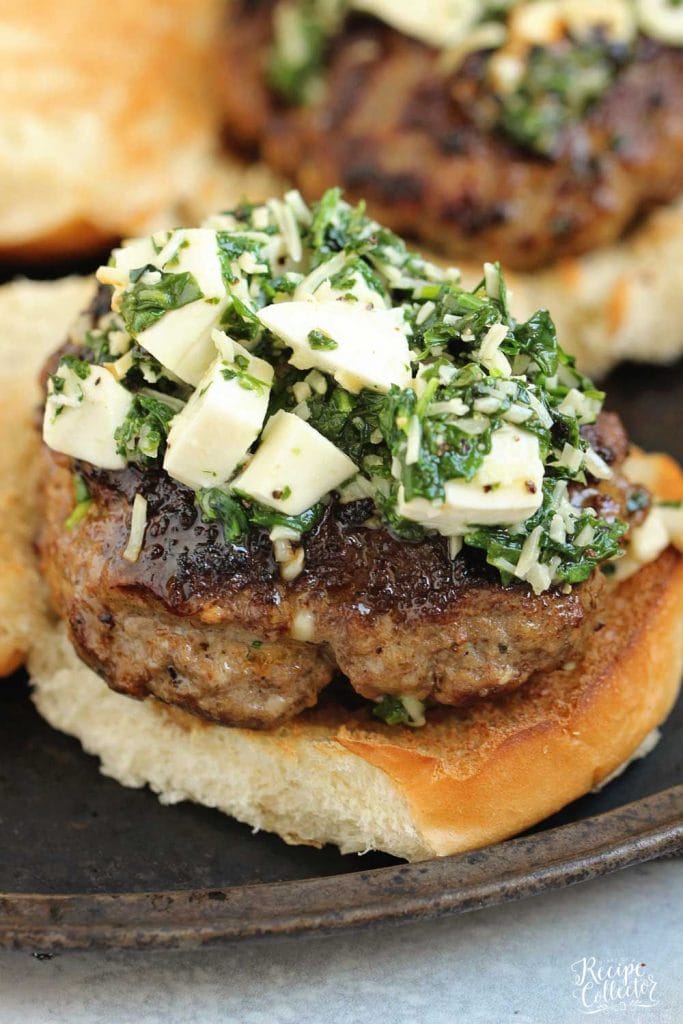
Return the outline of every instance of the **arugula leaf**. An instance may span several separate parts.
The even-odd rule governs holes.
[[[252,341],[260,335],[263,329],[257,314],[252,310],[236,295],[232,293],[229,298],[229,302],[221,319],[221,326],[229,335],[237,340],[245,341]]]
[[[551,377],[557,372],[558,364],[558,346],[556,330],[553,320],[547,310],[538,310],[524,323],[516,325],[512,332],[512,340],[506,339],[501,346],[502,351],[507,355],[524,354],[531,357],[544,375]]]
[[[246,495],[236,492],[230,493],[220,487],[200,489],[196,494],[196,501],[205,522],[218,522],[222,524],[226,543],[236,543],[245,537],[251,525],[271,529],[276,526],[282,526],[303,534],[314,528],[320,520],[324,511],[324,505],[318,504],[307,510],[298,516],[288,516],[274,509],[254,501]]]
[[[330,388],[323,397],[314,393],[307,401],[310,414],[309,423],[317,430],[344,452],[359,467],[367,454],[381,453],[381,448],[370,439],[379,428],[379,415],[384,403],[384,396],[365,389],[354,396],[340,387]]]

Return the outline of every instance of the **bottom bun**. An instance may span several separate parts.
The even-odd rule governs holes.
[[[49,627],[37,643],[29,663],[38,710],[53,726],[79,738],[85,750],[100,757],[103,773],[130,787],[150,786],[165,804],[189,799],[221,810],[257,828],[277,832],[289,843],[336,843],[344,853],[378,849],[412,861],[467,850],[510,837],[601,784],[638,753],[647,737],[665,719],[677,696],[683,664],[683,558],[671,549],[614,589],[582,661],[532,679],[525,687],[501,699],[481,702],[467,709],[435,709],[423,729],[393,728],[372,719],[367,710],[349,711],[336,704],[323,704],[271,733],[221,727],[150,700],[140,703],[110,690],[75,654],[62,625]]]

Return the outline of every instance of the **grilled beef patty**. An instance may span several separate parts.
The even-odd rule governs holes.
[[[456,259],[498,259],[510,269],[533,269],[561,257],[576,255],[615,241],[651,207],[672,201],[683,189],[683,49],[671,49],[641,38],[633,61],[621,71],[613,85],[582,119],[566,129],[552,160],[525,151],[498,132],[484,130],[474,115],[481,77],[482,56],[473,55],[452,81],[438,71],[438,52],[372,19],[353,17],[330,48],[323,97],[313,106],[286,108],[269,89],[267,67],[272,34],[272,1],[242,2],[229,5],[220,61],[221,91],[227,132],[239,142],[258,146],[269,163],[294,179],[307,197],[318,196],[325,188],[341,183],[350,199],[366,198],[371,214],[396,231],[426,241]]]
[[[115,473],[72,462],[45,449],[44,520],[38,547],[55,606],[67,622],[78,654],[117,690],[140,699],[150,695],[226,725],[270,728],[315,703],[321,690],[340,670],[359,694],[372,699],[387,693],[408,694],[451,706],[522,684],[532,673],[550,669],[579,655],[589,633],[596,628],[604,579],[600,571],[566,595],[554,589],[536,597],[525,583],[502,586],[497,572],[487,566],[478,552],[466,548],[452,561],[444,538],[432,537],[420,543],[400,542],[384,530],[363,525],[371,512],[367,502],[332,503],[315,529],[305,536],[305,566],[297,580],[282,582],[266,530],[255,530],[243,544],[226,543],[220,525],[202,522],[192,492],[159,470],[131,467]],[[602,515],[627,516],[628,487],[617,473],[628,447],[617,417],[603,413],[590,438],[617,470],[606,494]],[[133,496],[139,491],[148,499],[146,539],[138,561],[132,564],[121,558],[129,534]],[[71,472],[75,469],[85,476],[94,502],[88,516],[70,531],[63,525],[74,504]]]

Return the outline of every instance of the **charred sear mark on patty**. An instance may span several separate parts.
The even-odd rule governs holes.
[[[321,98],[310,107],[287,107],[270,90],[268,75],[273,3],[234,3],[226,14],[220,71],[225,123],[228,133],[240,143],[259,147],[271,165],[291,176],[310,199],[319,196],[326,188],[343,182],[351,199],[367,199],[371,213],[391,228],[430,243],[455,259],[490,259],[493,254],[510,269],[534,269],[558,258],[579,254],[615,241],[652,207],[674,200],[683,188],[683,48],[667,48],[648,39],[639,40],[632,61],[622,68],[605,94],[586,113],[563,131],[552,159],[535,155],[486,125],[480,116],[483,55],[471,55],[453,82],[439,71],[437,52],[369,18],[352,17],[329,50]]]

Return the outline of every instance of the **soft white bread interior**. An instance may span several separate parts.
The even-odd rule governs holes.
[[[614,589],[581,662],[533,679],[527,686],[497,701],[485,701],[464,710],[442,709],[431,712],[425,728],[386,727],[364,711],[353,713],[333,704],[320,706],[271,733],[231,729],[208,723],[149,699],[142,704],[114,692],[77,658],[60,624],[46,627],[28,661],[39,712],[55,727],[78,738],[87,751],[100,757],[103,772],[129,786],[149,785],[166,804],[188,799],[222,810],[259,829],[277,832],[287,841],[314,844],[335,843],[345,852],[380,849],[411,861],[475,848],[516,834],[599,785],[636,754],[652,731],[665,719],[677,696],[683,667],[683,557],[670,547],[660,558]],[[658,455],[647,471],[666,478],[668,495],[683,494],[681,472],[673,461]]]
[[[39,465],[40,438],[33,421],[40,398],[38,378],[41,365],[49,353],[57,347],[80,310],[88,303],[93,290],[93,279],[72,277],[53,283],[20,281],[0,287],[0,387],[3,395],[0,404],[0,675],[9,674],[23,662],[34,633],[39,630],[44,613],[41,581],[38,576],[32,544],[36,526],[35,488]]]

